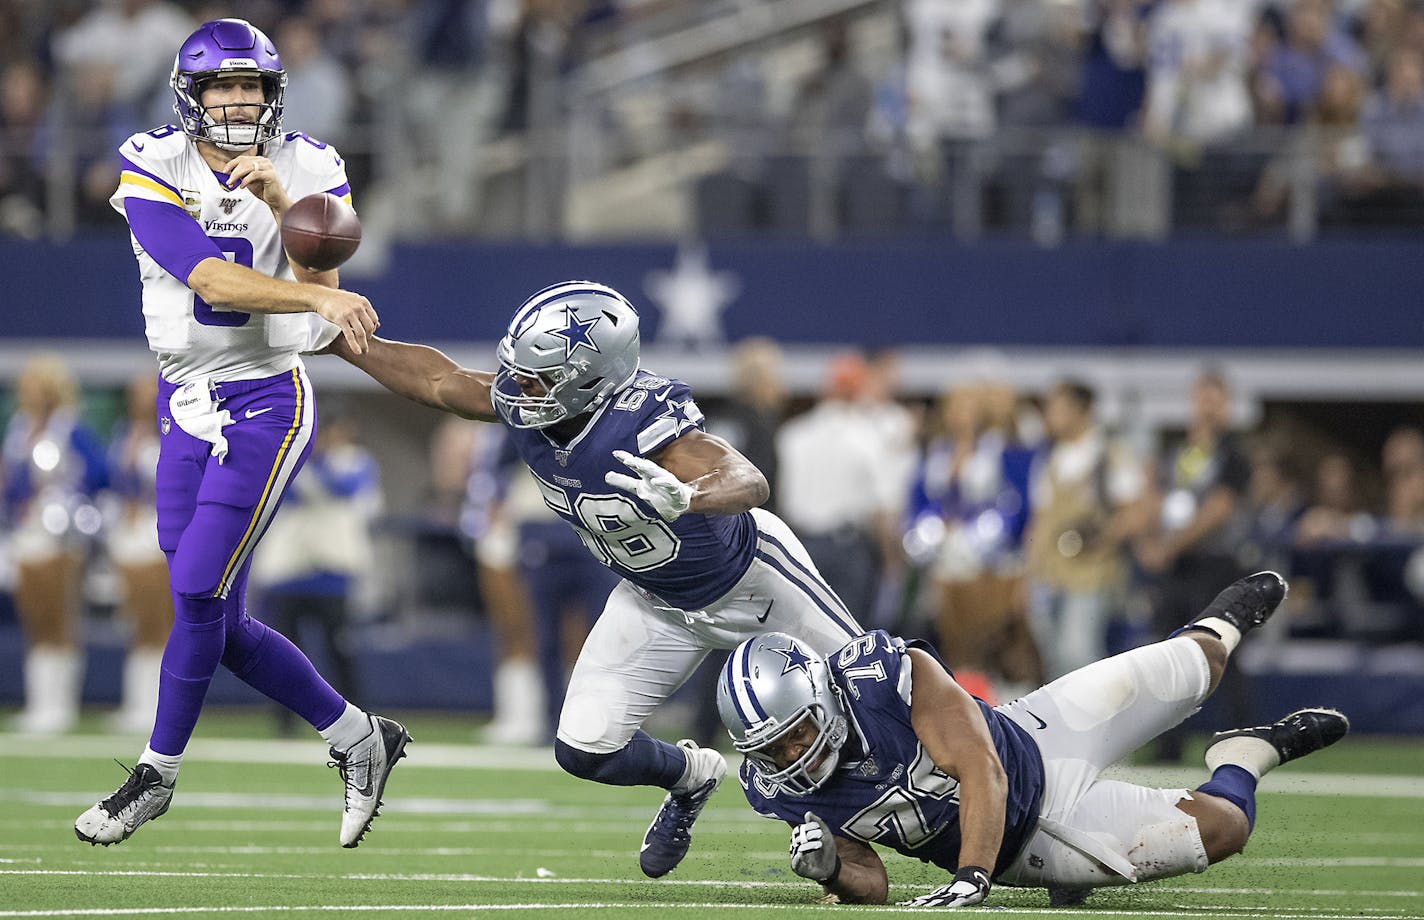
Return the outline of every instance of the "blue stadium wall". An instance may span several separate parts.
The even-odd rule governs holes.
[[[985,243],[964,247],[938,242],[825,246],[769,242],[721,244],[710,247],[710,268],[734,275],[740,292],[722,317],[728,340],[758,333],[797,343],[1043,345],[1047,346],[1404,348],[1424,346],[1424,240],[1395,239],[1383,241],[1326,241],[1304,246],[1272,241],[1069,245],[1048,251],[1024,244]],[[573,277],[605,281],[644,303],[648,274],[674,268],[674,246],[520,246],[398,245],[382,275],[348,279],[379,307],[387,335],[417,339],[490,341],[498,337],[513,308],[537,287]],[[140,337],[137,271],[125,240],[111,238],[77,241],[64,246],[0,241],[7,336],[15,337]],[[648,332],[656,339],[657,316],[650,312]]]
[[[1277,241],[1187,241],[1168,244],[1071,244],[1050,251],[1023,244],[988,242],[968,247],[938,242],[823,246],[765,241],[712,245],[710,270],[731,273],[739,291],[722,318],[728,340],[756,334],[801,344],[1047,346],[1051,347],[1408,349],[1424,346],[1424,240],[1321,241],[1304,247]],[[398,245],[380,275],[348,276],[348,285],[370,296],[382,314],[384,334],[408,339],[492,341],[500,335],[513,307],[540,286],[573,277],[612,283],[644,304],[650,275],[674,270],[678,251],[672,245],[564,246]],[[142,341],[138,280],[126,239],[82,239],[63,246],[0,240],[6,337],[18,339],[76,338]],[[489,644],[476,635],[469,640],[366,650],[357,665],[369,681],[370,698],[382,705],[489,709]],[[1258,676],[1255,700],[1262,718],[1308,699],[1347,707],[1363,731],[1424,733],[1424,681],[1414,674],[1273,674]],[[86,698],[95,703],[116,699],[121,649],[113,642],[92,643]],[[0,627],[0,702],[19,701],[20,642],[13,622]],[[215,701],[256,703],[252,691],[224,674],[213,687]],[[645,312],[649,340],[657,340],[658,313]]]

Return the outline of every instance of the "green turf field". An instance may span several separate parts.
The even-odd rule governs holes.
[[[72,836],[73,817],[123,779],[115,754],[130,764],[143,742],[85,733],[48,741],[0,734],[0,917],[364,916],[677,917],[783,917],[792,914],[911,913],[909,908],[828,907],[814,902],[818,889],[792,875],[786,862],[786,829],[752,814],[734,785],[723,788],[697,825],[693,851],[679,869],[661,882],[640,877],[637,844],[661,796],[653,790],[600,787],[562,776],[548,751],[510,752],[474,747],[469,724],[430,717],[409,719],[416,742],[390,781],[384,811],[358,850],[337,846],[341,787],[318,741],[271,741],[260,717],[206,714],[184,768],[171,811],[122,844],[107,848],[84,846]],[[1201,875],[1096,893],[1083,912],[1094,916],[1299,918],[1303,920],[1424,918],[1424,743],[1355,738],[1271,775],[1263,784],[1257,833],[1245,854]],[[940,870],[887,854],[893,897],[906,898],[945,881]],[[1045,893],[999,888],[989,903],[1012,914],[1051,915]],[[1165,785],[1200,783],[1202,772],[1137,769],[1136,778]]]

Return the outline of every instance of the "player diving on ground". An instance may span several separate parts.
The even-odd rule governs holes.
[[[886,867],[870,844],[886,846],[954,873],[952,881],[903,904],[926,907],[961,907],[984,902],[993,884],[1047,888],[1054,905],[1081,903],[1091,889],[1199,872],[1243,849],[1255,823],[1257,781],[1271,769],[1335,743],[1349,731],[1346,717],[1331,709],[1302,709],[1271,725],[1218,733],[1205,751],[1210,780],[1194,790],[1150,788],[1099,778],[1102,770],[1190,715],[1213,690],[1242,635],[1264,623],[1286,595],[1286,584],[1276,573],[1264,571],[1227,586],[1199,617],[1166,640],[1088,665],[1012,702],[993,709],[959,687],[931,649],[876,630],[825,656],[790,636],[771,634],[745,641],[731,654],[718,680],[718,708],[738,750],[746,755],[739,777],[754,810],[791,825],[790,867],[845,903],[884,903],[889,889]]]

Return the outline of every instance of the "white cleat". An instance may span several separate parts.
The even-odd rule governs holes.
[[[405,745],[412,739],[402,724],[384,717],[371,715],[372,732],[346,752],[330,749],[331,766],[339,768],[344,784],[344,805],[340,837],[341,847],[356,848],[377,815],[388,777],[396,762],[404,756]]]
[[[157,770],[149,764],[139,763],[117,791],[84,812],[76,821],[74,827],[77,838],[90,844],[107,846],[127,839],[144,823],[162,816],[169,809],[175,785],[163,785]]]

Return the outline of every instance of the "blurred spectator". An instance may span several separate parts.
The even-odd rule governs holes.
[[[1004,677],[998,659],[1016,626],[1025,619],[1020,539],[1027,514],[1027,479],[1031,455],[1010,441],[1010,432],[994,423],[996,411],[993,385],[976,383],[953,386],[939,401],[938,432],[926,447],[911,490],[910,509],[911,532],[906,537],[907,548],[928,567],[933,587],[936,629],[941,648],[960,682],[983,699],[995,698],[994,679]],[[1035,675],[1014,674],[1010,678],[1025,683]],[[1011,414],[1014,400],[1011,389],[1007,403]]]
[[[911,131],[923,148],[943,140],[956,141],[988,138],[995,128],[994,88],[989,70],[988,43],[989,32],[1000,12],[1001,0],[906,0],[905,13],[909,31],[908,66],[908,87],[911,104]]]
[[[575,532],[546,505],[533,477],[511,448],[504,457],[504,469],[509,481],[500,513],[516,527],[518,571],[532,607],[533,635],[542,685],[537,696],[505,703],[513,714],[523,712],[538,730],[531,743],[547,743],[561,711],[569,673],[588,634],[619,578],[590,552]],[[713,701],[716,694],[702,694],[702,700]],[[531,711],[542,700],[544,709]],[[501,687],[496,684],[497,703]]]
[[[484,732],[483,741],[497,745],[536,745],[547,741],[551,698],[547,681],[542,678],[537,652],[537,625],[531,596],[533,589],[524,572],[520,555],[521,529],[526,519],[539,513],[527,492],[514,490],[534,484],[520,482],[516,459],[502,429],[483,426],[460,428],[469,434],[468,482],[461,517],[462,536],[473,539],[473,552],[481,597],[494,642],[496,662],[491,678],[493,699],[492,717]]]
[[[359,696],[359,683],[350,631],[352,605],[360,580],[371,572],[376,558],[369,528],[382,506],[379,468],[373,456],[358,443],[355,419],[339,410],[327,409],[322,415],[306,466],[290,487],[281,513],[277,514],[254,554],[251,577],[267,622],[305,648],[310,648],[309,628],[319,631],[332,661],[333,686],[345,696]],[[284,706],[275,709],[280,733],[291,736],[298,727],[294,713]]]
[[[1000,47],[993,67],[999,123],[1006,125],[1039,127],[1064,125],[1070,122],[1082,90],[1084,43],[1082,28],[1084,13],[1078,0],[1002,0],[1002,12],[993,32],[994,43]]]
[[[38,67],[26,60],[15,60],[0,69],[0,234],[11,234],[29,239],[38,238],[43,230],[43,215],[45,204],[45,181],[41,165],[36,157],[40,131],[47,104],[47,91]]]
[[[56,33],[51,44],[54,58],[59,67],[71,72],[80,68],[92,72],[92,78],[106,86],[116,121],[122,125],[120,137],[168,121],[168,94],[165,87],[173,56],[196,24],[181,8],[164,0],[103,0],[75,24]]]
[[[1090,128],[1115,131],[1134,127],[1142,107],[1145,91],[1145,62],[1147,54],[1147,16],[1155,0],[1088,0],[1085,11],[1086,35],[1081,92],[1077,102],[1079,120]]]
[[[321,141],[341,147],[350,135],[352,110],[355,102],[355,86],[343,66],[326,51],[313,21],[301,16],[294,16],[283,21],[275,40],[281,52],[282,65],[288,75],[288,86],[285,97],[283,122],[286,129],[300,131]]]
[[[731,366],[730,397],[721,408],[708,413],[708,431],[725,439],[762,471],[772,488],[771,496],[763,506],[775,513],[777,506],[778,460],[775,438],[787,411],[788,395],[782,375],[785,358],[781,348],[774,340],[762,336],[741,340],[733,347],[730,357]]]
[[[1107,656],[1107,624],[1122,607],[1128,578],[1123,542],[1142,527],[1143,467],[1123,444],[1110,441],[1094,416],[1095,391],[1080,381],[1064,380],[1048,391],[1043,414],[1050,444],[1037,458],[1030,487],[1030,518],[1025,544],[1030,587],[1031,621],[1049,680]]]
[[[1386,482],[1386,503],[1382,530],[1386,536],[1395,538],[1416,539],[1424,538],[1424,464],[1416,464],[1396,470]]]
[[[1408,183],[1417,186],[1424,181],[1424,58],[1418,50],[1399,50],[1390,60],[1383,89],[1370,99],[1364,117],[1364,129],[1383,182],[1387,184]]]
[[[1424,431],[1413,425],[1402,425],[1393,429],[1386,438],[1381,448],[1381,469],[1387,482],[1396,475],[1416,467],[1424,467]]]
[[[1137,130],[1145,94],[1145,62],[1147,55],[1147,16],[1155,0],[1089,0],[1085,14],[1085,43],[1081,94],[1077,101],[1079,121],[1090,130],[1079,147],[1073,203],[1074,223],[1079,232],[1093,234],[1109,230],[1109,209],[1118,204],[1115,188],[1122,176],[1120,136]]]
[[[1306,500],[1298,457],[1287,448],[1262,443],[1250,452],[1251,471],[1248,490],[1247,511],[1249,518],[1248,533],[1238,552],[1242,569],[1253,571],[1271,569],[1287,575],[1291,569],[1291,548],[1295,543],[1297,526],[1306,509]]]
[[[863,355],[851,352],[832,359],[819,401],[811,410],[786,422],[777,434],[778,467],[777,486],[779,512],[798,534],[821,574],[857,619],[868,619],[875,606],[883,565],[880,534],[900,516],[904,493],[893,458],[887,463],[887,447],[873,413],[863,404],[870,370]]]
[[[1149,138],[1168,145],[1184,144],[1194,148],[1226,141],[1251,126],[1252,110],[1247,78],[1249,66],[1248,47],[1258,5],[1257,0],[1164,0],[1155,9],[1149,21],[1149,47],[1144,128]]]
[[[130,631],[121,684],[120,706],[111,719],[111,728],[122,733],[147,734],[152,728],[158,703],[159,674],[163,653],[174,618],[173,600],[169,588],[167,560],[157,541],[156,475],[160,444],[157,420],[158,377],[146,371],[133,379],[126,388],[126,414],[115,429],[109,454],[114,502],[106,523],[106,548],[123,587],[122,611]]]
[[[1360,120],[1364,102],[1365,84],[1359,72],[1338,65],[1325,74],[1319,95],[1304,126],[1290,136],[1279,153],[1266,166],[1253,194],[1253,208],[1257,219],[1268,220],[1285,215],[1292,194],[1304,173],[1314,181],[1314,196],[1324,221],[1343,220],[1369,175],[1369,145],[1361,130]]]
[[[1149,22],[1150,53],[1143,126],[1147,138],[1167,151],[1172,161],[1171,184],[1173,226],[1219,231],[1224,221],[1239,221],[1240,202],[1247,199],[1264,163],[1263,156],[1239,145],[1251,125],[1253,116],[1250,89],[1250,44],[1260,0],[1166,0],[1157,6]]]
[[[1405,0],[1367,0],[1363,9],[1356,15],[1355,28],[1361,50],[1366,59],[1370,83],[1374,81],[1386,71],[1389,61],[1400,46],[1407,40],[1409,12]]]
[[[5,507],[10,556],[16,564],[14,599],[26,644],[24,676],[25,706],[14,725],[17,731],[48,734],[68,731],[78,718],[84,666],[80,607],[83,566],[90,544],[101,529],[101,515],[93,503],[96,494],[108,485],[108,470],[100,442],[78,416],[78,383],[62,357],[43,352],[27,361],[16,383],[16,409],[7,426],[3,443]]]
[[[1244,502],[1250,482],[1250,468],[1230,425],[1231,393],[1225,378],[1212,370],[1199,374],[1191,390],[1191,416],[1185,442],[1163,456],[1156,531],[1140,539],[1135,548],[1138,561],[1148,578],[1156,634],[1163,637],[1199,615],[1219,591],[1243,574],[1236,556],[1244,523]],[[1228,723],[1245,725],[1250,718],[1244,690],[1239,671],[1228,670],[1233,676],[1226,677],[1218,694],[1229,705]],[[1154,752],[1158,760],[1174,762],[1181,758],[1183,732],[1176,728],[1158,737]]]
[[[1322,542],[1361,540],[1367,539],[1373,534],[1374,525],[1361,490],[1357,465],[1347,454],[1337,452],[1325,455],[1316,466],[1312,503],[1301,519],[1297,531],[1297,544],[1305,546]]]
[[[1367,72],[1367,59],[1356,43],[1334,23],[1330,0],[1295,0],[1287,14],[1284,41],[1273,47],[1259,69],[1256,79],[1255,95],[1258,107],[1257,118],[1265,122],[1290,124],[1305,120],[1314,109],[1328,72],[1335,68],[1346,68],[1364,76]]]

